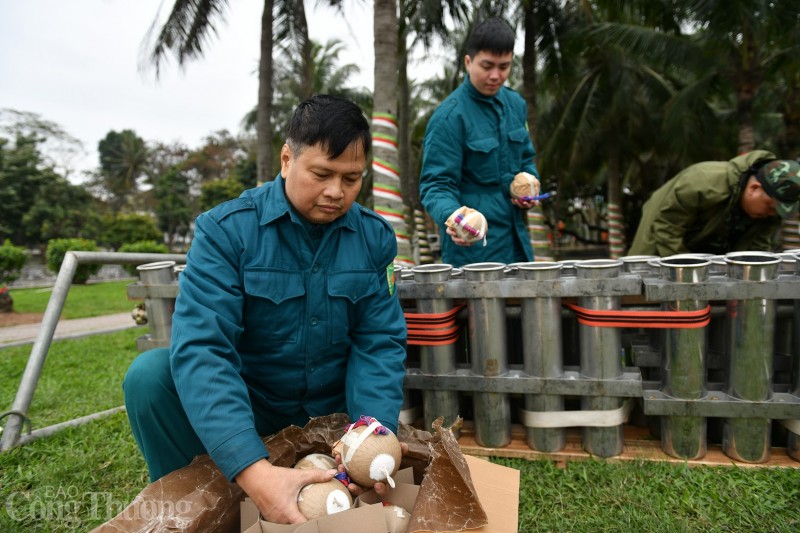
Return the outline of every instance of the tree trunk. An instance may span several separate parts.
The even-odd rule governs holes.
[[[524,51],[522,60],[523,76],[523,88],[522,93],[527,103],[527,122],[531,139],[536,147],[535,137],[537,113],[537,79],[536,66],[538,54],[536,43],[538,31],[538,24],[535,0],[528,0],[524,5],[524,27],[525,31],[524,44]],[[553,261],[555,258],[543,209],[535,206],[527,211],[529,237],[534,254],[534,259],[540,261]]]
[[[749,102],[739,101],[737,105],[739,119],[738,148],[738,153],[741,154],[749,152],[755,149],[755,134],[752,119],[752,112],[749,108]]]
[[[738,144],[738,153],[742,154],[756,149],[755,132],[753,121],[753,103],[757,94],[763,78],[763,73],[758,63],[758,54],[753,45],[755,41],[752,35],[745,32],[743,39],[742,52],[742,68],[737,72],[735,84],[736,94],[736,112],[739,125]]]
[[[800,73],[792,75],[787,73],[787,85],[790,89],[785,92],[782,101],[781,108],[784,124],[784,133],[781,135],[779,144],[780,150],[779,155],[784,158],[800,159]]]
[[[533,0],[529,0],[525,2],[524,11],[524,28],[525,32],[524,43],[524,51],[522,60],[523,76],[523,88],[522,93],[527,103],[527,120],[530,133],[533,140],[533,134],[536,128],[537,88],[537,76],[536,69],[537,55],[536,40],[538,32],[536,14],[536,2]]]
[[[271,110],[273,64],[272,59],[273,31],[273,0],[264,0],[264,9],[262,14],[261,45],[259,68],[259,82],[257,112],[257,180],[259,185],[274,179],[273,168]]]
[[[374,48],[375,52],[374,83],[374,101],[372,123],[373,146],[372,156],[374,210],[391,223],[395,231],[398,245],[398,254],[395,262],[404,266],[412,266],[414,263],[412,255],[410,237],[401,188],[398,151],[398,121],[397,117],[398,63],[397,59],[398,43],[398,35],[397,0],[373,0],[374,18]]]
[[[626,248],[624,226],[621,205],[621,201],[620,158],[618,153],[615,151],[608,154],[607,173],[608,171],[607,200],[607,219],[609,250],[609,258],[616,259],[623,256]]]
[[[416,264],[427,264],[435,262],[431,252],[424,212],[419,197],[419,190],[418,177],[413,170],[415,166],[412,160],[411,143],[411,121],[410,86],[408,78],[408,51],[406,43],[408,28],[406,21],[401,20],[398,26],[398,71],[399,75],[398,88],[400,94],[399,105],[399,140],[398,144],[400,179],[400,185],[406,207],[412,214],[413,223],[409,227],[412,237],[411,244],[412,256]],[[406,0],[399,0],[400,14],[406,13]]]
[[[295,1],[295,28],[302,58],[303,75],[301,100],[304,100],[312,96],[314,92],[313,81],[313,72],[314,64],[312,56],[312,50],[311,41],[309,37],[307,19],[304,7],[304,1]]]

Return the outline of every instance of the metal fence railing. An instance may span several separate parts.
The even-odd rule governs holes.
[[[119,407],[61,423],[34,431],[31,430],[27,414],[68,293],[78,266],[82,264],[117,264],[138,265],[156,261],[172,260],[184,264],[186,259],[185,254],[130,253],[107,252],[67,251],[54,285],[50,299],[44,313],[40,329],[34,342],[11,409],[0,416],[0,420],[7,419],[0,441],[0,452],[6,451],[12,448],[51,434],[65,428],[80,425],[103,416],[109,415],[124,409]],[[28,434],[22,435],[24,424],[28,424]]]

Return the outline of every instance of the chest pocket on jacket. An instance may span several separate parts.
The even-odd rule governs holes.
[[[243,319],[246,330],[266,340],[295,344],[298,340],[298,325],[303,323],[305,287],[304,289],[303,273],[273,269],[253,269],[244,271],[244,282],[246,297]]]
[[[526,128],[522,127],[508,131],[509,162],[514,169],[521,169],[522,164],[530,161],[523,161],[523,154],[529,140],[529,134]],[[516,174],[518,170],[513,173]]]
[[[467,170],[466,175],[475,177],[473,181],[483,185],[494,185],[500,183],[499,164],[499,141],[495,138],[489,138],[475,139],[471,138],[466,140],[466,148],[464,156],[464,166]]]
[[[358,327],[357,320],[360,305],[364,299],[378,291],[379,287],[377,275],[373,272],[361,271],[348,271],[344,272],[333,272],[328,274],[328,293],[330,300],[332,343],[346,342],[351,328]]]

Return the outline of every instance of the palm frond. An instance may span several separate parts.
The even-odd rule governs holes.
[[[169,15],[159,30],[160,8],[143,41],[143,50],[150,49],[146,61],[140,61],[140,69],[145,69],[148,64],[154,65],[157,77],[159,75],[162,62],[166,60],[168,54],[173,54],[181,66],[191,60],[201,56],[211,34],[216,34],[216,22],[224,22],[224,13],[227,6],[227,0],[175,0]]]

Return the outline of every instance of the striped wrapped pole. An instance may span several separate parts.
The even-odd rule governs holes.
[[[393,114],[376,112],[372,116],[372,138],[373,160],[372,158],[374,210],[382,216],[392,225],[397,239],[398,253],[394,263],[407,267],[414,266],[412,251],[411,235],[402,196],[398,163],[397,119]]]
[[[623,218],[620,206],[618,204],[609,202],[608,207],[609,247],[609,254],[611,259],[617,259],[623,256],[625,252],[625,248],[624,227]]]
[[[540,205],[527,210],[528,222],[528,230],[535,261],[541,261],[550,262],[554,261],[554,256],[549,233],[549,229],[545,223],[545,217]]]
[[[781,245],[784,250],[796,249],[800,248],[800,214],[797,213],[789,217],[784,218],[782,222],[781,233]]]
[[[415,208],[414,215],[415,255],[418,259],[418,263],[422,265],[435,263],[435,259],[428,239],[428,232],[423,211]]]

